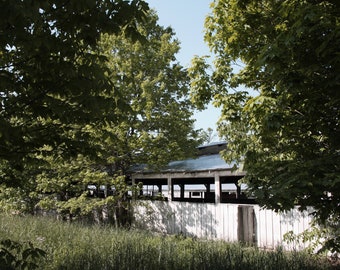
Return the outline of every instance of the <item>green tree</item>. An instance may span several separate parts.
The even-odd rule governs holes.
[[[0,154],[1,182],[10,185],[19,185],[27,179],[27,173],[34,173],[40,161],[36,159],[36,155],[47,151],[62,156],[69,157],[81,153],[85,155],[96,155],[100,149],[95,141],[91,139],[91,126],[98,126],[114,121],[115,116],[111,106],[122,104],[117,101],[118,95],[113,94],[112,85],[105,75],[104,57],[93,52],[102,32],[118,34],[123,31],[130,36],[139,38],[140,34],[136,30],[137,24],[144,19],[147,6],[143,1],[60,1],[47,1],[2,1],[0,5],[1,14],[0,69]]]
[[[179,49],[179,44],[170,28],[165,29],[157,24],[158,17],[153,13],[144,12],[142,17],[135,16],[143,23],[134,24],[135,28],[129,29],[130,25],[124,26],[125,32],[103,31],[93,44],[86,44],[83,39],[69,41],[74,43],[80,51],[72,51],[75,55],[69,59],[65,55],[53,66],[55,59],[46,59],[53,70],[40,69],[34,74],[27,73],[27,77],[38,76],[37,88],[44,79],[49,88],[41,90],[46,92],[36,103],[27,105],[27,111],[22,111],[21,117],[8,117],[8,123],[17,123],[13,119],[22,121],[16,127],[21,129],[29,144],[26,151],[24,142],[16,148],[22,152],[22,156],[13,155],[2,159],[0,195],[0,206],[11,211],[14,205],[18,211],[32,211],[36,205],[46,209],[57,209],[62,216],[71,218],[91,214],[93,209],[109,208],[114,211],[126,207],[125,200],[126,192],[134,188],[128,186],[125,181],[131,164],[149,164],[154,167],[158,167],[172,160],[192,155],[197,144],[196,133],[193,129],[192,106],[188,98],[189,84],[187,73],[176,61],[175,55]],[[106,186],[108,193],[115,186],[115,195],[104,198],[89,198],[87,189],[88,185]],[[69,53],[68,42],[63,49],[62,38],[60,47],[54,48],[51,43],[48,47],[56,51],[57,56]],[[30,86],[30,93],[34,94],[37,90]],[[45,71],[42,78],[38,77],[39,72]],[[14,162],[21,166],[13,168]],[[56,35],[57,42],[60,35],[58,31]],[[12,68],[6,71],[11,74]],[[5,148],[2,154],[8,153]],[[39,14],[45,13],[39,10]]]
[[[201,139],[203,144],[208,144],[214,142],[214,140],[216,136],[216,134],[215,134],[213,129],[209,127],[209,128],[206,129],[208,130],[201,130],[199,134],[200,139]]]
[[[104,206],[119,223],[124,223],[127,214],[128,203],[125,196],[128,191],[134,191],[134,187],[128,185],[129,175],[131,166],[135,164],[147,164],[156,169],[172,160],[192,156],[198,143],[197,134],[193,129],[193,107],[188,97],[189,83],[187,72],[176,61],[175,55],[179,49],[179,44],[170,28],[165,29],[157,24],[158,17],[151,11],[143,25],[138,26],[137,30],[144,38],[143,42],[135,42],[123,35],[102,34],[96,54],[103,55],[107,59],[105,63],[106,75],[112,83],[113,88],[119,89],[118,93],[112,90],[111,95],[118,95],[116,102],[121,102],[120,107],[112,105],[117,121],[97,126],[86,126],[91,134],[89,139],[99,143],[103,150],[95,161],[79,154],[76,158],[62,159],[58,156],[51,155],[39,156],[50,166],[45,166],[45,170],[38,174],[35,180],[35,192],[30,192],[31,205],[39,205],[44,208],[51,209],[57,209],[64,217],[69,218],[91,214],[93,209],[102,210]],[[86,189],[87,185],[105,186],[109,193],[114,186],[115,195],[104,198],[89,198]],[[46,194],[42,198],[40,194]],[[10,197],[9,193],[6,198]]]
[[[0,5],[0,25],[1,29],[0,52],[0,187],[1,205],[6,208],[11,204],[22,210],[30,209],[40,199],[36,191],[41,190],[52,193],[51,186],[56,186],[64,195],[79,193],[79,187],[73,187],[82,176],[82,187],[91,179],[103,180],[102,172],[92,165],[101,162],[104,151],[103,141],[113,135],[104,128],[119,122],[116,111],[125,110],[123,100],[119,98],[119,89],[115,87],[106,75],[105,57],[97,53],[98,41],[102,33],[122,34],[134,40],[143,40],[142,36],[137,30],[137,26],[145,20],[148,7],[144,1],[97,1],[93,0],[83,1],[47,1],[2,1]],[[100,136],[97,131],[102,128]]]
[[[120,116],[120,124],[109,127],[109,131],[116,135],[108,142],[108,148],[113,149],[108,154],[108,164],[112,164],[112,171],[118,171],[125,176],[132,164],[147,164],[151,167],[158,168],[172,160],[182,159],[193,155],[195,148],[198,144],[197,133],[193,128],[194,119],[192,117],[194,109],[189,97],[189,78],[186,71],[176,60],[175,56],[179,49],[179,41],[175,39],[173,30],[169,27],[165,28],[157,24],[158,17],[155,13],[151,12],[146,23],[140,26],[138,30],[145,38],[146,42],[134,42],[122,36],[103,35],[101,42],[101,53],[109,59],[107,67],[109,71],[110,80],[120,89],[120,97],[129,108]]]
[[[203,57],[194,59],[190,72],[192,80],[192,98],[200,107],[213,98],[216,105],[222,107],[222,114],[219,123],[219,132],[228,142],[228,149],[224,154],[226,161],[236,160],[244,163],[244,168],[247,172],[245,179],[251,193],[255,194],[260,204],[275,210],[289,210],[297,204],[302,211],[311,205],[320,225],[331,225],[338,228],[340,215],[340,142],[339,137],[340,71],[340,7],[337,1],[288,0],[290,1],[259,0],[221,0],[212,2],[212,14],[207,17],[205,39],[216,56],[213,71],[207,74],[208,65]],[[325,242],[339,249],[339,232]],[[254,89],[259,94],[250,95],[248,88]]]

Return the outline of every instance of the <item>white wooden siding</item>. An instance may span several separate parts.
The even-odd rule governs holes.
[[[144,228],[161,233],[168,234],[182,234],[188,236],[211,239],[222,239],[228,241],[238,241],[240,237],[240,227],[238,214],[240,205],[236,204],[223,204],[201,203],[182,202],[172,201],[136,201],[134,207],[135,226]],[[279,245],[283,246],[286,249],[301,249],[302,246],[289,245],[283,241],[284,234],[291,230],[297,234],[302,232],[309,227],[311,218],[306,211],[302,213],[295,209],[286,213],[276,213],[270,210],[262,209],[257,205],[243,205],[244,209],[243,220],[243,226],[248,222],[250,227],[249,234],[255,233],[257,245],[262,248],[272,249]],[[252,216],[247,211],[251,210]],[[243,229],[247,230],[246,225]],[[245,232],[246,238],[248,232]]]

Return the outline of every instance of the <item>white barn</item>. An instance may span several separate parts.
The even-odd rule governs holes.
[[[199,147],[200,155],[195,159],[171,162],[160,173],[141,169],[132,173],[132,183],[142,182],[144,187],[139,198],[148,200],[135,200],[135,225],[162,233],[173,234],[181,234],[195,237],[247,242],[263,248],[274,248],[279,245],[289,249],[300,249],[304,246],[299,246],[295,243],[288,244],[284,242],[284,234],[291,231],[297,234],[309,228],[311,219],[307,211],[302,213],[295,209],[287,213],[276,213],[270,210],[261,209],[254,198],[246,196],[243,191],[247,187],[239,183],[246,173],[240,169],[233,170],[234,164],[227,164],[218,153],[226,147],[226,143],[222,142]]]

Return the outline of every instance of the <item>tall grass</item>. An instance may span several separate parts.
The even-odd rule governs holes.
[[[279,249],[272,252],[265,251],[252,247],[246,247],[239,244],[220,241],[197,240],[178,236],[156,236],[150,233],[134,230],[119,230],[109,227],[82,225],[83,224],[61,222],[43,217],[20,217],[0,215],[0,239],[9,238],[15,241],[31,241],[33,245],[47,251],[47,257],[41,264],[41,269],[83,270],[90,269],[117,269],[121,270],[130,269],[167,269],[171,270],[182,269],[237,269],[332,269],[331,265],[324,258],[313,256],[300,252],[285,252]]]

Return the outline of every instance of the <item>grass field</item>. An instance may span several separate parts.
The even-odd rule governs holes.
[[[121,270],[128,269],[145,269],[152,270],[167,269],[171,270],[182,269],[207,269],[211,270],[228,269],[334,269],[325,258],[300,252],[284,252],[279,249],[275,251],[265,251],[252,247],[248,247],[235,243],[228,243],[221,241],[214,241],[200,240],[178,236],[157,236],[149,232],[133,230],[124,230],[100,226],[92,226],[74,223],[61,222],[45,217],[24,217],[0,215],[0,240],[8,238],[21,243],[30,241],[34,246],[42,249],[47,252],[46,258],[39,262],[40,269],[80,270],[93,269],[117,269]]]

